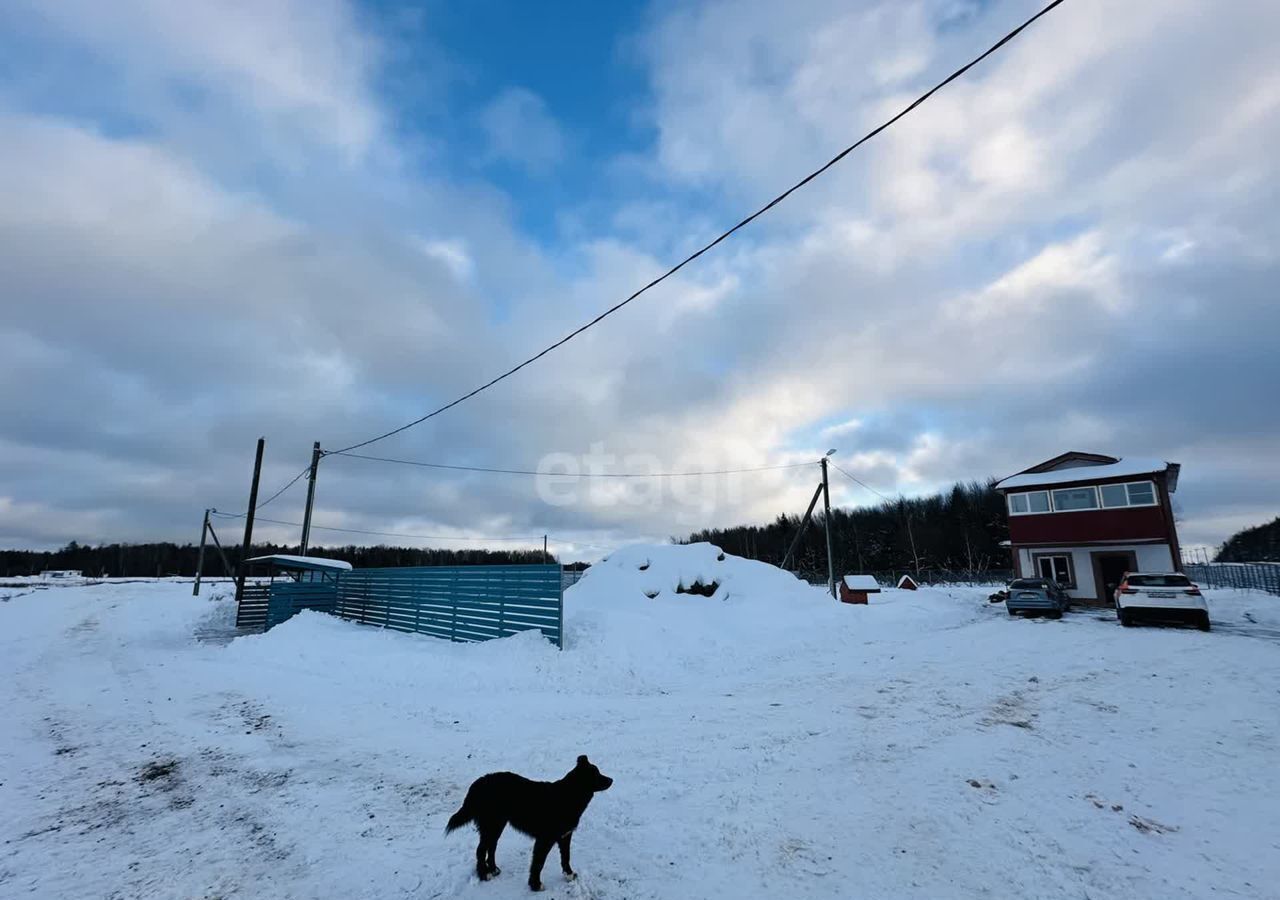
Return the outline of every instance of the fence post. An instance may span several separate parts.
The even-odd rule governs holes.
[[[425,591],[425,584],[422,578],[415,579],[414,604],[414,629],[415,633],[420,633],[421,615],[424,601],[423,594]]]
[[[500,638],[504,636],[505,628],[505,602],[507,591],[507,582],[508,572],[504,569],[500,575],[499,582],[498,637]]]
[[[457,582],[458,576],[457,567],[451,569],[450,589],[449,594],[451,610],[451,618],[450,637],[451,641],[457,641],[458,607]]]

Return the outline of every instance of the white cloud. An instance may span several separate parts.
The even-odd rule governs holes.
[[[1034,318],[1053,302],[1065,300],[1073,305],[1076,313],[1083,316],[1097,313],[1079,302],[1082,298],[1108,312],[1116,312],[1124,301],[1124,290],[1119,282],[1115,257],[1104,251],[1103,235],[1095,229],[1066,241],[1048,245],[1031,258],[1002,275],[975,295],[951,307],[955,314],[979,321],[1013,317],[1023,326],[1028,318]]]
[[[864,423],[861,419],[854,418],[829,426],[823,428],[819,435],[825,439],[841,437],[851,434],[862,428]]]
[[[450,240],[431,240],[423,239],[419,241],[419,246],[424,254],[444,264],[459,281],[468,281],[474,275],[475,263],[468,250],[465,241],[456,239]]]
[[[480,113],[479,121],[487,139],[489,159],[514,164],[534,173],[545,172],[563,160],[566,148],[566,141],[559,125],[540,96],[522,87],[510,87],[497,94]]]
[[[360,26],[355,11],[345,0],[271,0],[255,3],[197,0],[175,3],[158,0],[119,0],[110,4],[87,0],[47,3],[18,0],[26,15],[54,31],[58,38],[101,61],[116,79],[113,89],[128,91],[142,103],[129,103],[120,111],[131,118],[147,118],[173,135],[191,128],[208,135],[200,120],[212,117],[220,128],[248,116],[250,128],[236,127],[238,133],[286,158],[296,158],[298,140],[332,148],[350,162],[368,155],[382,128],[382,115],[373,96],[372,81],[379,63],[379,42]],[[81,83],[80,90],[91,95],[107,86]]]
[[[254,437],[268,432],[268,482],[291,478],[317,438],[331,445],[367,437],[450,400],[567,333],[663,270],[666,256],[812,166],[1027,12],[1021,3],[991,3],[935,28],[954,3],[707,4],[660,10],[647,47],[657,144],[617,170],[643,180],[646,195],[612,219],[619,231],[538,247],[511,224],[515,198],[380,163],[400,149],[383,124],[395,116],[371,90],[379,46],[347,6],[326,2],[295,29],[290,8],[191,6],[190,29],[139,1],[108,14],[93,6],[33,7],[62,37],[115,61],[127,74],[98,89],[151,124],[136,131],[15,102],[0,123],[0,279],[5,283],[0,378],[24,389],[3,394],[0,490],[7,541],[173,537],[209,504],[239,508]],[[1280,432],[1256,411],[1273,405],[1277,183],[1269,149],[1280,136],[1274,6],[1242,3],[1233,18],[1175,1],[1157,18],[1077,0],[783,206],[560,351],[446,415],[378,446],[392,456],[523,467],[552,451],[657,455],[670,470],[809,460],[842,437],[841,465],[886,494],[1013,471],[1067,448],[1166,456],[1187,465],[1179,498],[1197,541],[1280,500],[1249,466],[1280,451]],[[380,530],[549,532],[582,547],[773,515],[807,503],[815,474],[806,468],[744,477],[740,496],[716,505],[545,507],[524,480],[444,475],[326,457],[317,522]],[[566,139],[538,97],[513,88],[487,110],[493,157],[546,172],[564,158]],[[246,175],[302,159],[283,198]],[[173,85],[198,85],[210,108],[175,108]],[[277,517],[297,516],[297,498],[285,496]],[[1251,472],[1248,497],[1231,471]]]

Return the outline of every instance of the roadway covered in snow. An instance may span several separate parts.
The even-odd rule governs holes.
[[[529,842],[508,830],[497,850],[503,876],[485,885],[474,880],[471,834],[442,835],[444,823],[477,775],[507,768],[536,778],[558,778],[585,752],[617,783],[593,802],[573,842],[577,883],[565,883],[552,862],[544,874],[548,896],[578,898],[1135,898],[1274,897],[1280,875],[1280,644],[1280,598],[1228,591],[1207,592],[1216,631],[1119,627],[1109,612],[1075,613],[1060,621],[1011,619],[978,588],[886,590],[865,606],[846,606],[776,570],[701,546],[620,550],[566,593],[567,648],[560,653],[534,633],[481,645],[456,645],[305,613],[268,633],[220,644],[197,640],[234,617],[226,586],[196,600],[181,583],[128,583],[0,592],[0,897],[524,898]],[[677,591],[695,585],[716,585],[711,597]]]

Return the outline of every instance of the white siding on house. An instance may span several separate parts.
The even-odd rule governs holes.
[[[1175,571],[1170,545],[1165,544],[1143,545],[1135,548],[1139,570],[1145,572],[1154,572],[1158,573]]]
[[[1014,573],[1016,577],[1031,577],[1033,574],[1033,569],[1030,550],[1023,548],[1018,548],[1018,564],[1017,571]]]
[[[1083,598],[1094,598],[1098,596],[1090,550],[1077,549],[1072,551],[1072,563],[1076,581],[1076,587],[1068,592],[1069,596]],[[1115,548],[1121,550],[1130,548]]]
[[[1166,544],[1118,545],[1096,545],[1087,548],[1069,547],[1018,548],[1019,570],[1020,577],[1038,577],[1033,557],[1040,554],[1069,554],[1072,558],[1072,564],[1077,586],[1067,592],[1073,598],[1091,599],[1099,597],[1093,568],[1092,553],[1133,552],[1140,571],[1155,572],[1170,572],[1174,570],[1170,546]]]

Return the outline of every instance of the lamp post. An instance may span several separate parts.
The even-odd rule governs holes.
[[[829,584],[829,590],[834,600],[837,596],[835,582],[835,575],[830,522],[829,482],[828,477],[828,459],[838,451],[831,448],[822,458],[821,463],[823,486],[824,512],[824,524],[828,564]]]

